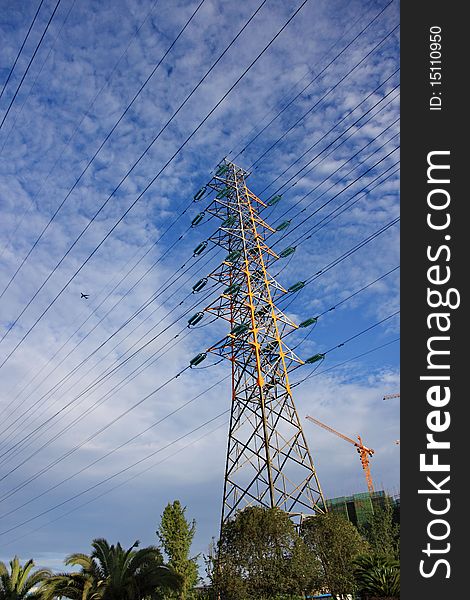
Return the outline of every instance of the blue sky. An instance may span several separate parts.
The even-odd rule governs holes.
[[[317,273],[399,216],[398,179],[399,3],[310,0],[146,191],[91,258],[87,258],[156,175],[301,4],[268,0],[113,195],[114,189],[262,2],[205,1],[82,177],[10,285],[10,279],[99,146],[200,3],[171,0],[114,1],[62,0],[0,131],[0,291],[1,334],[0,352],[2,424],[1,435],[0,559],[34,557],[38,564],[60,569],[66,553],[88,550],[91,538],[103,536],[130,546],[137,537],[145,544],[156,543],[154,532],[166,502],[179,498],[198,525],[193,553],[204,553],[219,527],[226,439],[226,415],[193,433],[189,432],[229,408],[229,380],[205,391],[229,374],[227,363],[187,372],[159,392],[139,402],[225,333],[224,324],[215,322],[183,334],[188,317],[210,301],[186,314],[203,297],[189,294],[194,283],[217,266],[222,257],[211,247],[198,260],[191,257],[196,245],[213,234],[213,220],[188,231],[189,223],[204,207],[204,202],[186,207],[224,155],[252,172],[247,185],[265,201],[281,187],[282,202],[264,214],[272,225],[292,217],[291,228],[269,240],[278,251],[297,242],[296,253],[278,264],[278,279],[286,288]],[[292,382],[314,375],[295,387],[295,401],[302,420],[308,413],[352,437],[358,434],[376,452],[370,464],[375,487],[399,492],[399,401],[381,399],[399,390],[399,319],[399,294],[399,229],[397,223],[311,282],[289,304],[287,312],[297,323],[322,313],[314,330],[292,335],[292,344],[303,359],[353,339],[332,351],[314,373],[308,365],[292,373]],[[365,481],[354,447],[306,421],[305,431],[323,491],[329,497],[365,491]],[[6,1],[2,4],[0,86],[4,84],[39,3]],[[56,3],[45,1],[0,102],[2,120]],[[107,198],[106,205],[26,309],[28,303]],[[95,387],[88,386],[157,334],[155,339]],[[151,304],[102,346],[151,296],[159,294]],[[140,436],[142,431],[197,395],[197,399]],[[331,311],[327,310],[391,270],[388,275]],[[108,427],[109,423],[138,402],[137,407]],[[122,470],[107,483],[83,492]],[[29,433],[22,447],[11,447]],[[134,441],[107,455],[135,435]],[[77,446],[67,458],[49,465]],[[382,324],[354,337],[385,318]],[[154,452],[154,457],[130,467]],[[102,434],[86,439],[104,426]]]

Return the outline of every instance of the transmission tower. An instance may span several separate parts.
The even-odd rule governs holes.
[[[325,512],[325,502],[293,399],[288,374],[291,364],[304,362],[283,342],[285,333],[297,327],[276,305],[275,301],[287,291],[269,274],[269,267],[280,257],[265,243],[266,236],[275,230],[262,219],[258,212],[267,205],[246,187],[247,172],[233,163],[224,160],[219,166],[212,180],[196,194],[195,199],[203,198],[206,190],[217,192],[214,198],[205,211],[220,220],[220,227],[210,240],[225,250],[227,254],[221,266],[208,276],[223,285],[223,291],[216,301],[204,310],[230,323],[230,334],[207,350],[231,360],[232,393],[222,510],[222,524],[232,517],[236,511],[251,505],[282,508],[298,525],[304,516]]]

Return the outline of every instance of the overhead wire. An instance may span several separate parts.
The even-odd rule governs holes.
[[[332,140],[303,166],[273,192],[270,196],[271,197],[280,192],[284,193],[288,190],[283,190],[289,183],[297,177],[318,158],[326,151],[333,148],[333,152],[354,135],[363,127],[397,99],[398,93],[384,104],[364,122],[357,126],[362,120],[366,116],[381,104],[400,87],[398,83],[385,94],[358,118]],[[397,74],[398,69],[383,82],[355,107],[350,111],[306,150],[294,161],[277,177],[268,184],[260,193],[260,195],[264,193],[274,183],[319,143],[325,139],[337,126],[349,116],[383,85],[392,77]],[[286,189],[291,189],[303,178],[310,173],[313,168],[317,167],[319,162],[301,176],[290,186]],[[333,147],[335,143],[340,140],[349,130],[353,130],[352,134],[344,139],[337,146]]]
[[[0,130],[1,130],[17,96],[28,73],[31,66],[40,47],[47,32],[52,21],[61,2],[61,0],[57,0],[57,2],[50,16],[46,26],[38,42],[18,85],[13,95],[0,123]]]
[[[306,112],[283,134],[260,155],[248,168],[249,171],[256,167],[267,154],[283,139],[309,114],[344,81],[348,77],[392,35],[396,32],[400,25],[398,24],[391,30],[358,62],[338,81]]]
[[[68,280],[58,293],[14,347],[0,364],[1,369],[13,354],[53,305],[63,292],[99,249],[146,192],[160,176],[174,159],[189,142],[215,111],[230,93],[274,42],[303,7],[309,0],[304,0],[281,28],[261,51],[224,94],[199,124],[171,156],[150,181],[99,243],[75,272]],[[85,228],[69,249],[66,254],[70,251],[111,197],[120,186],[127,175],[121,181],[99,210]],[[128,173],[129,174],[157,139],[170,122],[173,117],[166,123],[144,152]],[[236,37],[240,35],[242,31],[254,17],[254,14],[243,27]],[[267,0],[263,0],[262,4],[258,7],[257,12]],[[56,267],[62,262],[66,255],[63,256]],[[183,105],[173,114],[175,115],[181,109]],[[45,280],[40,289],[44,286],[48,279]],[[229,46],[234,43],[236,38],[233,39]],[[21,314],[26,310],[25,306]],[[27,306],[33,301],[31,299]],[[20,318],[17,317],[14,323]],[[10,331],[13,325],[7,330]],[[204,77],[208,76],[208,71]],[[48,278],[53,274],[51,273]]]
[[[312,373],[300,380],[291,384],[291,388],[296,387],[305,381],[309,379],[330,371],[356,360],[372,353],[399,341],[401,337],[398,337],[390,341],[354,356],[342,362],[322,370],[320,372]]]
[[[94,497],[84,502],[67,512],[62,514],[37,528],[21,536],[15,536],[14,542],[30,535],[32,533],[38,531],[46,526],[56,522],[61,519],[91,503],[140,476],[178,454],[184,450],[192,446],[208,436],[210,436],[227,423],[228,422],[223,422],[222,424],[212,429],[193,441],[181,447],[170,455],[138,472]],[[4,542],[3,546],[9,545],[13,542]]]
[[[128,466],[103,479],[99,482],[76,494],[50,508],[45,510],[38,514],[14,526],[0,532],[0,535],[4,535],[12,531],[45,515],[73,500],[98,487],[133,468],[152,457],[156,454],[176,443],[185,437],[201,429],[208,424],[213,422],[230,411],[227,409],[198,426],[194,428],[188,433],[180,436],[175,440],[149,454]]]
[[[108,85],[117,69],[118,65],[126,54],[129,48],[138,35],[147,20],[157,4],[159,0],[155,0],[141,24],[136,30],[123,53],[120,56],[110,73],[106,78],[104,83],[96,94],[83,115],[68,138],[63,149],[62,148],[53,164],[38,189],[35,193],[29,206],[24,211],[13,231],[4,245],[0,253],[0,259],[4,252],[11,242],[26,216],[32,209],[33,203],[39,195],[50,176],[63,157],[64,153],[69,146],[72,140],[83,122],[90,113],[97,99]],[[52,52],[51,48],[29,92],[27,97],[23,103],[20,113],[23,109],[30,94],[43,68]],[[0,156],[5,146],[8,138],[14,128],[14,122],[0,150]],[[67,19],[75,4],[76,0],[73,0],[62,26],[63,27]],[[59,30],[56,41],[60,34]]]
[[[45,233],[78,184],[86,173],[98,154],[106,143],[125,116],[148,83],[191,22],[194,17],[197,13],[205,0],[201,0],[189,19],[185,24],[151,72],[113,126],[90,159],[53,214],[12,276],[5,287],[0,294],[1,299]],[[39,292],[75,245],[117,190],[116,188],[85,228],[53,270],[45,281],[33,297],[33,300]],[[17,319],[18,320],[29,305],[28,303]],[[141,160],[148,150],[145,150],[138,162]],[[5,336],[0,339],[1,343]],[[125,178],[131,173],[129,171]]]
[[[171,417],[178,413],[222,383],[228,380],[229,376],[227,375],[216,382],[206,389],[177,407],[142,430],[138,433],[133,435],[125,441],[114,447],[85,466],[81,468],[52,486],[22,504],[18,505],[13,509],[0,515],[0,519],[4,518],[17,511],[69,481],[123,448],[136,440],[143,435],[147,433]],[[0,503],[14,495],[10,494],[0,497]],[[30,483],[33,479],[27,481]],[[15,493],[21,489],[20,487]]]
[[[233,160],[235,161],[271,124],[290,106],[332,65],[360,36],[364,34],[367,30],[382,14],[392,3],[394,1],[392,0],[382,8],[352,40],[324,67],[320,70],[308,84],[285,106],[270,120],[268,124],[263,127],[238,153]],[[333,48],[339,40],[331,47]]]
[[[345,30],[322,56],[322,59],[326,58],[329,54],[340,41],[344,39],[345,35],[357,25],[357,23],[363,21],[369,7],[374,2],[371,0],[366,10]],[[277,107],[273,106],[267,111],[261,119],[259,119],[258,123],[253,126],[247,136],[241,136],[240,140],[232,148],[227,154],[227,158],[236,151],[236,146],[240,145],[245,148],[245,145],[242,141],[244,137],[249,138],[251,135],[257,128]],[[309,67],[304,75],[295,82],[291,87],[293,89],[312,73],[314,73],[313,69]],[[286,101],[290,94],[285,94],[278,103],[281,107],[285,99]],[[232,161],[236,160],[236,156],[233,160]]]
[[[23,50],[26,43],[28,39],[32,29],[35,23],[41,8],[45,0],[40,0],[40,2],[34,16],[32,21],[25,36],[11,68],[5,81],[0,92],[0,101],[8,84]]]

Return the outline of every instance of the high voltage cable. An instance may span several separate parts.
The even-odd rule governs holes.
[[[45,378],[49,377],[71,354],[97,327],[127,296],[140,282],[165,256],[184,236],[190,228],[188,228],[177,240],[170,245],[165,251],[127,291],[119,299],[93,327],[74,347],[50,373]],[[96,312],[102,305],[128,276],[140,263],[151,250],[162,238],[169,230],[186,212],[190,206],[190,204],[170,225],[160,236],[147,250],[133,266],[126,273],[93,311],[89,315],[81,325],[71,335],[61,347],[49,360],[47,364],[43,366],[40,372],[45,368],[68,342]],[[18,398],[17,394],[5,408],[4,411],[8,408]]]
[[[363,188],[356,193],[315,224],[307,231],[302,234],[293,244],[299,244],[309,239],[321,229],[356,204],[363,198],[370,194],[371,191],[381,185],[386,181],[399,172],[399,160],[376,178],[370,182]],[[384,176],[389,171],[391,171],[385,178],[380,181],[375,185],[372,188],[370,184]],[[397,167],[396,169],[392,171],[393,167]],[[306,237],[303,237],[308,233],[310,234]],[[357,196],[356,200],[351,200]]]
[[[399,88],[399,83],[383,96],[357,119],[352,123],[335,138],[330,142],[300,169],[278,188],[270,196],[277,194],[325,151],[331,147],[335,142],[342,138],[344,134],[355,127],[364,117],[370,113],[390,95]],[[319,143],[325,139],[335,128],[349,116],[371,96],[394,76],[398,73],[399,68],[380,84],[365,98],[351,110],[313,144],[306,150],[278,176],[267,185],[260,193],[262,194]],[[396,99],[395,95],[392,99],[383,106],[375,113],[370,118],[377,116],[387,106]],[[363,122],[358,129],[365,125]],[[369,122],[372,119],[369,119],[365,122]],[[356,133],[355,129],[352,135]]]
[[[401,267],[398,265],[388,271],[372,281],[347,296],[340,301],[331,306],[314,317],[318,320],[321,317],[331,312],[336,309],[343,304],[356,296],[371,287],[376,283],[380,281],[396,271]],[[292,349],[294,350],[306,340],[310,336],[314,329],[315,328],[311,328],[306,334]],[[296,330],[293,330],[289,333],[296,333]]]
[[[178,148],[158,172],[150,181],[106,235],[82,264],[76,271],[24,335],[0,364],[2,368],[12,355],[60,296],[70,283],[83,268],[98,250],[101,246],[145,193],[164,171],[173,160],[199,130],[252,67],[273,43],[282,32],[308,1],[304,0],[287,21],[263,49],[219,100],[200,123]],[[149,150],[160,134],[166,127],[170,121],[168,121],[144,152],[144,154]],[[112,196],[109,197],[92,219],[93,220]],[[90,222],[79,236],[81,236],[90,225],[92,221]],[[253,15],[241,30],[243,30],[254,16]],[[115,188],[111,195],[116,191],[124,180]],[[258,7],[257,12],[267,0],[263,0],[262,4]],[[67,252],[69,252],[78,239],[77,239]],[[131,169],[140,161],[140,157]],[[48,279],[40,286],[43,287]],[[18,316],[14,323],[20,318]],[[235,41],[235,37],[231,44]],[[60,262],[66,257],[64,256]],[[21,314],[26,310],[26,307]],[[53,274],[51,273],[48,278]]]
[[[69,338],[74,336],[106,300],[117,288],[120,284],[137,266],[150,251],[162,238],[168,231],[185,213],[189,209],[190,204],[165,231],[160,236],[145,253],[120,280],[101,302],[85,320],[75,332]],[[168,253],[169,249],[167,249],[152,265],[138,281],[134,283],[132,287],[128,290],[98,322],[78,343],[67,355],[53,370],[48,376],[74,351],[109,314],[135,287],[160,261]],[[4,408],[4,411],[8,409],[11,404],[17,399],[18,395]],[[183,233],[170,247],[170,250],[184,235]],[[154,300],[159,296],[154,294]],[[120,331],[120,329],[116,331],[114,335]],[[165,282],[159,289],[163,288]],[[130,320],[136,316],[136,313]],[[56,356],[56,353],[50,360]],[[130,321],[126,321],[126,324]]]
[[[264,152],[257,158],[255,162],[251,164],[248,170],[252,170],[272,149],[310,113],[330,94],[375,51],[379,47],[399,28],[399,24],[398,24],[382,38],[380,42],[371,50],[351,69],[333,86],[304,114],[280,137]]]
[[[196,427],[186,434],[180,436],[175,440],[149,454],[128,466],[109,476],[97,483],[91,486],[85,490],[76,494],[64,501],[30,518],[15,526],[0,532],[0,535],[4,535],[9,532],[30,522],[54,510],[92,490],[95,489],[101,485],[147,460],[163,450],[166,449],[175,443],[208,425],[229,412],[229,410],[227,409]]]
[[[334,307],[327,310],[320,314],[322,314],[322,315],[333,310],[333,308],[342,304],[351,298],[357,295],[368,288],[399,268],[400,267],[395,267],[395,268],[389,271],[383,275],[359,289],[352,294],[338,302],[336,304]],[[371,329],[381,323],[385,321],[383,320],[378,323],[379,324],[374,324],[358,334],[355,335],[350,338],[343,343],[336,347],[338,347],[345,345],[344,344]],[[26,485],[32,481],[32,479],[22,483],[20,487],[15,488],[15,490],[11,493],[15,493],[21,489]],[[57,464],[57,462],[55,461],[49,465],[46,469],[48,470]],[[60,459],[55,459],[57,460],[61,460],[69,455],[67,452],[65,456],[64,454]],[[9,495],[1,498],[2,501],[13,494],[9,493]],[[138,435],[131,439],[134,439],[140,435],[144,432],[140,434],[136,434]],[[82,443],[75,449],[77,449],[83,445],[83,443]],[[102,397],[102,398],[108,395],[109,391]],[[46,471],[42,470],[40,474],[42,474]],[[126,378],[122,381],[125,381],[128,377],[127,375]],[[203,394],[199,394],[196,398],[200,396]],[[188,404],[193,401],[192,400],[187,403]],[[34,479],[38,478],[34,475]],[[177,336],[181,334],[176,334],[178,335],[174,337],[179,337]],[[386,320],[391,317],[386,317],[388,318],[384,320]],[[173,340],[169,340],[170,343]],[[140,368],[140,366],[136,369],[136,370]],[[210,389],[205,391],[208,391],[212,388],[208,388]],[[124,445],[128,443],[130,442],[126,442]],[[86,441],[90,441],[89,439]],[[74,448],[73,453],[75,450]],[[146,431],[149,429],[145,430]]]
[[[370,145],[377,141],[381,136],[397,123],[399,120],[398,118],[390,124],[358,150],[355,151],[351,156],[305,194],[284,212],[279,218],[284,216],[325,183],[334,175],[366,149]],[[348,177],[354,171],[393,140],[399,134],[395,134],[380,146],[374,150],[367,156],[355,165],[344,175],[337,181],[333,183],[317,197],[306,205],[296,214],[291,219],[295,219],[320,198]],[[393,153],[398,150],[399,145],[369,168],[351,182],[337,194],[332,197],[328,202],[319,208],[323,208],[340,194],[345,191],[387,158]],[[292,229],[281,236],[276,242],[277,244],[290,233],[302,224],[302,221]],[[335,148],[318,163],[319,164],[338,148]],[[320,209],[317,209],[307,217],[310,218]]]
[[[65,151],[74,137],[83,121],[89,114],[97,99],[109,83],[120,62],[127,52],[131,44],[135,39],[157,4],[159,0],[155,0],[148,12],[145,18],[135,32],[124,51],[121,55],[106,79],[104,84],[96,94],[78,123],[69,137],[62,151],[58,154],[57,158],[46,176],[43,180],[38,190],[32,198],[32,203],[37,198],[55,168],[62,158]],[[31,211],[32,205],[23,212],[14,230],[5,244],[0,254],[0,258],[10,243],[27,214]],[[73,1],[62,26],[62,28],[65,24],[69,15],[75,4],[76,0]],[[14,127],[14,123],[0,150],[0,156],[5,146],[6,142]],[[41,72],[53,49],[51,48],[41,68]],[[24,102],[20,111],[23,109],[27,99],[31,93],[31,88]],[[38,74],[32,87],[33,88],[39,75]]]
[[[79,509],[97,500],[103,496],[115,490],[159,465],[200,441],[206,437],[214,433],[223,426],[227,424],[227,420],[221,424],[207,432],[195,440],[192,441],[175,451],[170,455],[138,472],[94,497],[84,502],[67,512],[44,524],[30,532],[21,536],[15,536],[15,541],[22,539],[30,534],[39,530],[65,517]],[[13,542],[7,542],[2,545],[7,546]],[[183,437],[192,434],[190,432]]]
[[[23,260],[1,293],[0,298],[2,297],[11,284],[22,267],[49,227],[52,222],[82,178],[88,170],[94,160],[132,106],[137,98],[146,86],[183,33],[201,7],[205,0],[201,0],[199,4],[196,8],[175,39],[158,62],[125,109],[104,139],[76,180],[63,199]],[[64,256],[46,280],[33,297],[33,299],[42,288],[64,259],[88,228],[107,203],[106,201]],[[147,150],[140,157],[138,162],[146,154]],[[113,195],[118,188],[113,191]],[[3,336],[0,341],[1,342],[5,336]],[[24,309],[20,316],[24,313]]]
[[[47,396],[49,395],[51,391],[57,391],[58,386],[62,385],[68,379],[84,364],[91,358],[109,341],[137,316],[148,306],[160,296],[163,292],[167,290],[185,273],[198,263],[205,256],[200,256],[195,263],[191,265],[176,278],[172,283],[167,286],[165,285],[172,279],[172,275],[162,284],[157,292],[150,296],[150,299],[146,300],[134,313],[132,316],[127,319],[123,325],[122,325],[111,334],[96,348],[84,359],[76,366],[47,392],[40,397],[35,403],[36,405]],[[130,333],[133,333],[137,327],[141,326],[153,313],[152,313],[136,326]],[[205,267],[211,259],[209,257],[209,261],[206,260],[198,270]],[[16,419],[16,421],[21,421],[21,418],[25,413]],[[176,269],[175,274],[179,272],[182,267]],[[118,345],[124,341],[127,337],[117,343]],[[12,424],[10,424],[4,432],[10,428]],[[116,348],[115,345],[108,354]],[[158,322],[160,323],[165,317],[164,317]],[[89,336],[89,332],[85,337]],[[26,399],[30,397],[31,393],[30,394]],[[168,316],[169,312],[165,315]],[[95,365],[92,369],[96,367]],[[168,301],[167,297],[166,301]],[[100,361],[104,359],[100,359]]]
[[[73,454],[95,437],[107,429],[141,404],[154,394],[153,392],[129,409],[127,409],[113,421],[109,422],[96,432],[64,453],[60,457],[56,458],[38,472],[25,481],[17,485],[7,493],[0,497],[0,502],[14,494],[36,479]],[[96,401],[82,413],[76,417],[62,429],[47,440],[31,454],[20,463],[2,476],[1,480],[5,479],[23,465],[38,454],[42,450],[47,447],[75,425],[97,409],[115,393],[113,389],[107,392]],[[119,391],[133,379],[133,378],[128,375],[114,387]],[[162,356],[171,350],[180,340],[160,354]],[[156,354],[162,350],[161,347]],[[129,376],[129,381],[125,381]],[[169,341],[170,344],[174,339]],[[178,374],[175,378],[180,377]]]
[[[330,47],[322,56],[323,60],[330,52],[344,37],[350,30],[354,28],[357,23],[361,21],[366,14],[366,11],[360,15],[356,21],[350,25]],[[246,137],[249,137],[256,129],[258,124],[260,124],[275,110],[276,106],[275,105],[270,109],[269,109],[259,121],[259,123],[253,126],[250,131]],[[315,72],[309,67],[306,73],[291,86],[292,90],[311,73]],[[285,94],[278,103],[281,107],[284,100],[288,99],[288,94]],[[227,156],[229,156],[236,150],[235,146],[228,152]],[[242,144],[242,139],[246,136],[241,136],[240,140],[240,144]],[[368,4],[372,4],[373,0]],[[236,145],[239,146],[238,142]]]
[[[167,249],[167,251],[168,251],[168,250]],[[122,298],[121,297],[121,299],[122,299]],[[82,341],[83,341],[83,340],[82,339]]]
[[[400,217],[397,217],[363,240],[333,260],[303,282],[304,286],[307,285],[319,277],[333,268],[347,258],[384,233],[399,222]],[[284,311],[296,298],[296,294],[295,292],[284,307]],[[287,298],[287,294],[281,298],[279,302],[283,302]]]
[[[357,39],[374,23],[393,1],[391,0],[388,4],[383,7],[372,20],[370,20],[366,26],[332,59],[300,92],[284,107],[277,113],[274,118],[258,132],[243,148],[234,158],[234,161],[269,127],[291,104],[321,76]]]
[[[366,239],[366,244],[368,240],[369,242],[371,238],[372,239],[376,236],[374,235],[373,237],[368,239],[367,241]],[[346,256],[346,257],[350,255],[352,253],[349,251]],[[362,247],[362,243],[361,246],[359,247]],[[328,267],[331,268],[331,267],[332,266]]]
[[[87,388],[78,395],[74,397],[71,401],[56,414],[58,414],[73,403],[85,393],[91,390],[96,384],[101,382],[103,379],[108,377],[119,368],[120,368],[138,353],[159,337],[190,312],[212,295],[212,292],[210,292],[199,300],[176,319],[151,339],[146,342],[136,351],[129,357],[119,363],[119,365],[110,371],[108,370],[112,367],[128,352],[151,331],[177,308],[183,303],[181,302],[168,312],[148,331],[135,343],[122,356],[115,360],[111,367],[107,367],[91,384],[88,384]],[[42,427],[55,417],[54,415],[37,428],[15,443],[6,453],[7,454],[15,450],[18,446],[31,437],[38,429]],[[61,380],[60,384],[63,384],[76,369],[78,367],[82,365],[88,359],[85,359],[70,373]],[[97,367],[95,365],[76,382],[72,386],[68,391],[74,387],[92,370]],[[37,404],[47,396],[48,396],[51,390],[49,390],[38,399],[35,404]],[[25,415],[21,415],[15,420],[20,422],[15,431],[24,424],[21,417]],[[57,391],[57,383],[52,389]],[[13,435],[14,431],[9,434],[7,439]],[[1,456],[5,457],[5,451]],[[108,354],[113,351],[113,347]],[[100,359],[100,362],[104,359]]]
[[[4,137],[2,145],[0,149],[0,157],[9,139],[11,134],[14,130],[18,119],[22,112],[27,101],[30,96],[43,69],[48,59],[52,52],[66,22],[77,0],[72,0],[72,1],[67,11],[65,18],[62,23],[58,32],[49,48],[48,52],[37,73],[32,84],[29,89],[22,103],[20,108],[15,111],[15,115],[9,130]]]
[[[349,363],[352,361],[362,357],[395,343],[401,339],[399,337],[374,348],[355,356],[350,358],[345,361],[336,364],[328,368],[318,372],[312,373],[300,380],[290,385],[292,389],[310,378],[315,377],[339,367]]]
[[[13,64],[3,85],[2,89],[0,93],[0,101],[2,97],[6,87],[11,77],[25,45],[36,20],[40,10],[45,0],[41,0],[25,37],[18,52]]]
[[[168,325],[161,331],[151,339],[144,344],[135,352],[129,357],[127,358],[118,365],[119,368],[129,360],[139,352],[141,351],[156,339],[166,332],[172,326],[178,322],[182,317],[186,316],[188,312],[192,311],[198,305],[210,296],[213,293],[211,292],[203,298],[199,300],[169,325]],[[82,392],[71,401],[62,409],[55,414],[59,414],[65,408],[71,404],[94,386],[98,380],[99,383],[103,377],[103,373],[104,373],[104,377],[109,377],[109,375],[116,371],[117,367],[113,369],[109,372],[110,367],[107,367],[104,372],[91,384],[88,384],[88,386],[84,392]],[[25,437],[15,443],[15,445],[8,450],[7,454],[10,452],[25,440],[27,439],[41,427],[51,420],[54,416],[50,418],[35,430],[26,435]],[[65,375],[59,383],[62,384],[68,379],[70,375],[74,373],[78,367],[85,363],[88,359],[91,356],[97,351],[95,350],[90,356],[85,359],[66,376]],[[182,304],[180,303],[174,307],[161,318],[158,322],[150,331],[153,329],[173,312],[177,308]],[[35,404],[39,404],[45,397],[49,395],[51,390],[49,390],[38,399]],[[72,383],[72,388],[76,386],[90,371],[89,371],[83,375],[82,378],[73,384]],[[15,420],[20,422],[19,427],[22,426],[22,417],[27,413],[23,413],[23,415],[21,415]],[[140,339],[137,343],[145,337],[150,332],[146,332]],[[121,357],[115,361],[111,367],[120,360]],[[57,384],[56,384],[53,389],[56,388],[54,391],[57,391]],[[6,453],[0,454],[0,456],[4,457]],[[90,369],[92,370],[97,367],[95,365]],[[111,353],[114,349],[114,348],[110,350]],[[70,391],[71,387],[70,389],[66,391]]]
[[[16,507],[12,510],[6,513],[0,514],[0,519],[5,517],[31,503],[59,486],[75,477],[109,456],[132,442],[169,418],[182,410],[229,378],[229,374],[206,389],[156,421],[138,433],[132,436],[125,441],[104,454],[76,472],[24,503]],[[0,498],[0,502],[2,502],[14,494],[9,494]],[[33,479],[27,481],[30,483]]]
[[[352,249],[347,252],[337,259],[336,259],[326,267],[319,272],[316,273],[311,279],[317,277],[321,273],[325,272],[343,260],[349,256],[358,249],[362,247],[367,243],[388,229],[395,222],[391,222],[393,223],[387,225],[377,232],[376,232],[364,240],[359,244],[358,244]]]
[[[46,34],[54,16],[60,4],[61,0],[57,0],[57,2],[37,45],[31,57],[20,81],[12,97],[5,113],[0,123],[0,131],[1,129],[20,90],[26,76],[30,68],[39,49]]]
[[[75,507],[71,510],[50,521],[34,530],[34,532],[43,528],[46,526],[51,524],[85,506],[127,483],[132,480],[172,457],[176,454],[196,443],[208,435],[210,435],[226,423],[224,422],[223,424],[208,432],[196,440],[184,446],[168,457],[152,465],[128,478],[91,499]],[[386,343],[371,349],[347,360],[332,366],[319,372],[311,374],[299,381],[292,384],[291,387],[295,387],[299,385],[309,378],[320,375],[328,371],[330,371],[352,361],[372,353],[387,346],[397,342],[400,338],[399,337]],[[15,536],[15,540],[21,539],[23,537],[29,536],[31,532],[27,532],[24,536]]]
[[[386,317],[373,324],[351,336],[342,342],[336,345],[321,353],[323,362],[325,356],[335,350],[341,348],[348,343],[353,340],[361,336],[375,328],[399,314],[401,310],[397,310]],[[299,364],[292,368],[291,372],[296,370],[301,367],[308,363]],[[314,368],[318,368],[319,364],[318,366]]]
[[[362,177],[374,169],[379,164],[385,160],[399,149],[395,148],[388,153],[373,165],[353,180],[320,206],[294,226],[290,231],[275,241],[272,245],[273,247],[280,243],[284,239],[295,231],[299,227],[304,224],[323,208],[329,204],[340,195],[362,179]],[[354,198],[366,190],[371,184],[384,175],[382,172],[362,188],[356,192],[342,204],[329,214],[326,218],[331,215]],[[292,244],[296,243],[308,232],[304,232]],[[386,173],[399,163],[395,163],[384,172]],[[314,199],[310,204],[316,201],[318,199]],[[334,187],[338,184],[334,184],[330,187]],[[313,227],[317,225],[316,223]]]
[[[141,339],[142,339],[142,338],[141,337]]]
[[[357,183],[366,175],[381,163],[399,150],[399,146],[389,152],[375,163],[374,165],[366,170],[345,186],[338,192],[298,223],[288,232],[287,232],[279,238],[273,243],[273,247],[281,242],[286,237],[292,234],[297,229],[310,219],[323,208],[329,204],[340,195]],[[328,191],[334,187],[335,187],[342,181],[343,177],[339,182],[334,184],[318,197],[311,201],[309,205],[315,202]],[[353,198],[365,190],[366,190],[369,185],[384,174],[381,174],[352,196]],[[360,163],[354,167],[346,174],[348,175],[363,163]],[[399,163],[396,163],[386,170],[389,170]],[[304,208],[299,212],[297,216],[306,210]],[[368,158],[376,152],[373,152]],[[399,135],[397,134],[390,139]],[[297,239],[299,240],[304,234]]]

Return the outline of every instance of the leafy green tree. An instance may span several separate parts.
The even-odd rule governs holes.
[[[294,525],[288,515],[278,508],[247,507],[224,525],[215,555],[209,565],[209,574],[213,589],[217,591],[223,600],[263,600],[269,598],[298,598],[307,590],[316,589],[316,578],[319,574],[319,566],[298,535]]]
[[[49,578],[51,573],[48,569],[39,569],[33,572],[34,563],[32,559],[28,560],[23,566],[20,563],[19,559],[16,555],[9,563],[10,571],[4,562],[0,562],[0,600],[37,600],[41,597],[38,588],[39,584]]]
[[[169,598],[177,598],[180,600],[186,600],[191,597],[192,591],[198,580],[198,574],[197,557],[189,558],[190,551],[196,528],[195,521],[187,522],[185,515],[186,507],[182,507],[179,501],[175,500],[173,503],[169,503],[164,510],[161,518],[161,522],[156,533],[161,543],[163,550],[168,558],[168,564],[181,579],[181,584],[180,589],[172,594],[168,595]]]
[[[153,546],[137,549],[139,543],[136,541],[127,551],[119,544],[111,545],[104,539],[95,539],[92,543],[92,551],[90,555],[79,553],[72,554],[66,558],[65,563],[70,566],[77,566],[81,568],[81,572],[58,574],[45,583],[43,587],[43,600],[61,597],[66,597],[75,600],[138,600],[161,597],[161,590],[177,588],[180,582],[179,577],[173,573],[171,569],[163,565],[163,559],[160,550]]]
[[[394,513],[391,499],[386,496],[384,506],[375,508],[373,514],[367,522],[360,526],[359,531],[369,543],[372,552],[375,556],[392,560],[399,560],[399,525],[394,522]]]
[[[354,575],[354,559],[368,551],[368,544],[361,536],[354,525],[347,520],[343,515],[331,512],[306,519],[302,527],[302,537],[306,545],[321,564],[322,570],[320,589],[331,592],[335,596],[342,598],[355,592],[356,582]]]
[[[400,596],[400,570],[398,561],[382,556],[364,556],[358,558],[355,562],[355,575],[358,587],[362,597],[366,600],[376,600],[380,599],[393,600],[397,600]]]

